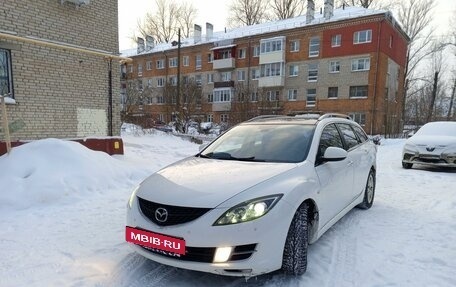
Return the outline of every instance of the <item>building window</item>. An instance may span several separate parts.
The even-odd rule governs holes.
[[[213,94],[208,94],[207,99],[208,102],[211,103],[215,100],[214,99]]]
[[[309,48],[309,57],[315,57],[319,56],[320,42],[320,38],[318,37],[312,37],[311,39],[310,37]]]
[[[333,35],[331,39],[331,47],[337,47],[341,46],[341,35],[339,34],[337,35]]]
[[[316,89],[307,89],[307,97],[306,106],[309,107],[314,107],[316,102]]]
[[[222,72],[220,73],[221,79],[222,82],[231,81],[231,72]]]
[[[138,76],[142,76],[142,64],[138,64]]]
[[[308,67],[308,82],[316,82],[318,79],[318,64],[314,63],[316,64],[309,64]]]
[[[214,82],[213,79],[213,75],[214,77],[213,73],[209,73],[211,74],[207,74],[207,83],[210,84],[208,83],[213,83]]]
[[[138,79],[137,82],[137,87],[138,91],[143,91],[143,83],[142,79]]]
[[[389,48],[393,48],[393,37],[394,36],[390,35],[389,40]]]
[[[128,71],[129,73],[133,73],[133,66],[134,65],[130,64],[128,66]]]
[[[282,63],[272,63],[268,64],[265,64],[261,65],[261,77],[266,77],[281,76],[282,74]]]
[[[227,123],[229,119],[229,115],[227,114],[221,114],[220,117],[220,121],[226,123]]]
[[[350,98],[367,98],[368,94],[368,86],[350,86]]]
[[[189,56],[183,56],[183,66],[189,66]]]
[[[239,70],[237,73],[237,80],[240,81],[245,81],[246,79],[246,71],[244,70]]]
[[[281,91],[276,90],[274,91],[268,91],[266,92],[266,96],[268,101],[277,101],[279,100],[280,92]]]
[[[253,49],[253,57],[259,57],[260,53],[260,46],[254,46]]]
[[[0,49],[0,95],[3,95],[8,97],[13,98],[12,72],[11,63],[11,54],[9,50],[4,49]]]
[[[152,70],[152,61],[147,61],[146,64],[146,69],[148,70]]]
[[[262,40],[260,45],[261,47],[261,51],[260,49],[261,54],[279,51],[282,51],[283,45],[283,38],[273,38],[275,39]]]
[[[169,65],[170,69],[172,67],[177,67],[177,57],[172,57],[174,58],[169,58]]]
[[[340,71],[340,62],[338,61],[330,61],[329,64],[329,72],[332,73],[339,73]]]
[[[157,87],[164,87],[165,81],[165,79],[163,78],[158,78],[157,81]]]
[[[292,77],[298,76],[299,72],[299,66],[297,65],[290,65],[289,68],[289,76]]]
[[[213,114],[208,114],[207,117],[207,122],[213,122]]]
[[[157,96],[157,104],[164,104],[164,97],[162,96]]]
[[[297,89],[289,89],[288,92],[288,100],[291,101],[296,101],[297,99],[297,91],[298,93]]]
[[[212,63],[213,61],[213,53],[208,53],[207,55],[208,63]]]
[[[290,41],[290,52],[295,52],[299,51],[300,45],[300,44],[299,40],[292,40],[294,41]]]
[[[177,86],[177,76],[170,76],[169,79],[171,85],[173,86]]]
[[[368,43],[372,42],[372,30],[365,30],[361,31],[358,31],[354,33],[353,43],[356,44]]]
[[[352,60],[352,71],[365,71],[370,69],[370,58],[362,58],[360,59],[356,59]]]
[[[328,98],[331,99],[337,99],[338,97],[338,87],[329,87],[328,90]]]
[[[147,88],[152,88],[152,79],[148,79],[147,82]]]
[[[165,64],[165,60],[163,59],[159,59],[161,60],[157,60],[156,63],[156,69],[164,69]]]
[[[260,76],[260,70],[258,69],[252,69],[251,72],[252,78],[251,76],[252,80],[257,80]]]
[[[258,100],[258,92],[252,92],[250,96],[250,101],[253,102],[257,102]]]
[[[359,124],[359,125],[364,126],[366,121],[366,117],[365,113],[350,113],[347,115],[349,115],[351,119]]]
[[[197,74],[196,76],[195,74],[195,82],[198,87],[201,87],[202,85],[202,78],[201,74]]]
[[[202,62],[201,59],[201,54],[197,54],[199,55],[196,55],[196,69],[201,69]]]
[[[219,90],[214,90],[214,99],[213,97],[214,102],[230,102],[231,100],[232,90],[230,89],[221,89]]]
[[[238,57],[239,59],[243,59],[246,58],[246,49],[244,48],[240,49],[238,49]]]

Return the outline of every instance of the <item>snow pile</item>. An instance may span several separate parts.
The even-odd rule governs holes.
[[[76,199],[89,196],[93,193],[105,193],[114,188],[130,185],[132,180],[138,181],[133,174],[134,168],[126,166],[119,161],[105,153],[91,150],[76,142],[53,139],[45,139],[28,143],[13,149],[10,155],[3,155],[0,159],[0,191],[0,208],[24,209],[43,204],[54,204],[60,201],[70,202]]]

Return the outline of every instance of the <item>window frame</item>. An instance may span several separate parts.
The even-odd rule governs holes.
[[[330,61],[329,64],[329,73],[333,74],[336,73],[340,73],[340,61]]]
[[[317,37],[311,37],[309,40],[309,58],[313,57],[317,57],[319,56],[320,48],[320,37],[316,36]],[[315,52],[315,47],[319,47],[318,48]],[[312,41],[316,41],[314,40],[319,41],[316,43]]]
[[[370,69],[370,58],[368,57],[364,57],[366,58],[362,58],[352,59],[351,64],[351,70],[352,72],[369,71]],[[359,67],[362,66],[361,68]]]
[[[317,82],[318,80],[318,67],[319,69],[318,63],[311,63],[309,64],[308,65],[308,73],[307,82]]]
[[[300,49],[300,40],[298,39],[294,39],[296,40],[291,40],[290,43],[290,52],[298,52]]]
[[[295,101],[297,100],[298,90],[299,89],[288,89],[287,96],[288,101]]]
[[[353,37],[353,44],[357,45],[358,44],[372,43],[372,29],[365,29],[367,30],[363,30],[354,32]],[[364,37],[362,36],[365,32],[366,35]],[[366,37],[365,38],[365,39],[362,38]]]
[[[352,99],[364,99],[368,98],[368,85],[365,85],[361,86],[350,86],[349,89],[349,98]],[[359,89],[362,89],[361,93],[362,91],[363,95],[365,92],[365,96],[358,96],[359,92],[360,93]],[[355,95],[354,96],[351,94],[355,93]],[[355,90],[354,92],[352,91]]]
[[[315,107],[316,105],[316,100],[317,90],[316,88],[306,89],[306,107]],[[312,90],[316,91],[314,92],[316,93],[310,93],[308,92]],[[309,97],[314,97],[314,99],[313,100],[309,100]]]
[[[342,35],[340,34],[336,34],[331,37],[331,47],[340,47],[341,45],[341,37]]]
[[[289,67],[289,77],[297,77],[299,74],[299,65],[291,64]]]
[[[4,55],[5,62],[1,67],[4,72],[5,72],[5,76],[2,76],[2,80],[5,84],[6,90],[5,88],[6,93],[3,92],[5,91],[0,91],[0,95],[3,95],[12,99],[14,99],[14,84],[13,80],[12,59],[12,55],[11,50],[0,48],[0,52]]]

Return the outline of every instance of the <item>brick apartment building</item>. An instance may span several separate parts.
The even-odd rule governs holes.
[[[120,132],[120,105],[119,90],[120,84],[118,48],[118,14],[117,1],[71,0],[40,0],[34,1],[17,0],[13,1],[0,1],[0,94],[6,95],[6,108],[10,126],[11,140],[32,140],[50,137],[61,138],[70,138],[92,136],[108,136],[111,132],[117,136]],[[112,68],[112,90],[110,90],[109,69],[110,63]],[[112,94],[112,118],[110,111],[110,94]],[[5,139],[0,130],[0,141]],[[0,111],[0,120],[3,115]]]
[[[263,114],[295,114],[313,112],[338,112],[348,114],[370,134],[387,133],[398,133],[401,129],[404,71],[407,47],[409,39],[395,20],[390,12],[369,10],[357,7],[343,7],[334,10],[330,1],[325,1],[325,8],[315,12],[313,1],[309,1],[306,15],[290,19],[245,27],[214,33],[212,24],[206,23],[206,34],[202,35],[201,26],[195,25],[194,38],[181,40],[181,46],[175,44],[155,44],[150,36],[136,50],[124,52],[133,59],[133,63],[122,67],[122,92],[131,98],[131,93],[140,93],[140,105],[134,105],[133,113],[145,115],[155,120],[167,122],[173,120],[173,115],[186,113],[196,120],[232,124]],[[199,89],[194,93],[193,82]],[[192,95],[197,95],[192,105]],[[180,52],[180,61],[176,58]]]

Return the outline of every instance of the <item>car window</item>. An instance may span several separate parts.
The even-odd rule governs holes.
[[[347,124],[338,124],[338,126],[341,132],[346,145],[346,150],[348,150],[354,147],[360,143],[361,143],[360,139],[359,141],[355,133],[351,127]]]
[[[359,140],[361,140],[361,142],[364,142],[368,140],[368,138],[366,134],[360,127],[353,125],[352,124],[352,128],[353,128],[355,132],[358,137]]]
[[[239,160],[269,162],[300,162],[306,159],[309,148],[313,135],[314,125],[272,124],[250,124],[237,126],[227,132],[204,150],[201,154],[204,157],[227,160]]]
[[[321,160],[319,160],[324,154],[324,153],[328,147],[335,147],[344,148],[343,145],[340,135],[335,125],[334,124],[330,124],[323,129],[318,149],[316,163],[321,163]]]

